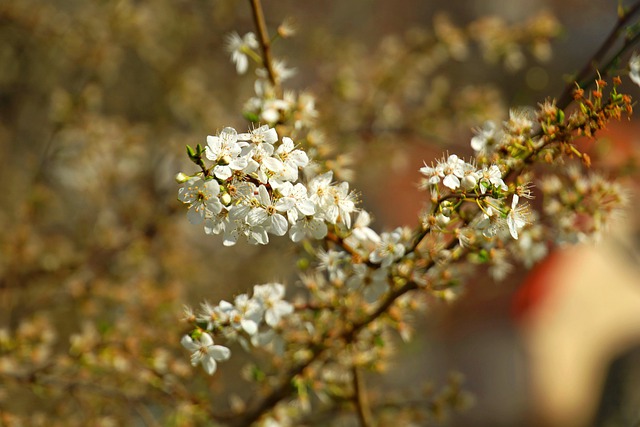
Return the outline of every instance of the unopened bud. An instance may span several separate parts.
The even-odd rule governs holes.
[[[179,172],[175,177],[175,181],[178,183],[184,183],[190,179],[191,177],[187,175],[182,172]]]
[[[228,206],[231,202],[231,197],[228,192],[227,194],[226,191],[220,198],[221,203],[226,206]]]

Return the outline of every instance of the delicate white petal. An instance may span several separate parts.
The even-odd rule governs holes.
[[[445,186],[453,190],[457,189],[460,185],[460,181],[458,177],[452,174],[449,174],[444,178],[443,183]]]
[[[205,370],[209,375],[213,375],[217,369],[217,365],[216,360],[212,357],[206,357],[202,359],[202,365]]]
[[[193,340],[190,335],[186,335],[181,339],[181,343],[183,347],[192,352],[197,350],[201,347],[199,345],[195,344]]]
[[[288,223],[285,217],[279,214],[274,214],[271,218],[271,226],[270,231],[274,234],[278,236],[283,236],[287,231],[288,227]]]
[[[201,338],[200,336],[200,341],[203,346],[209,346],[213,344],[213,340],[211,336],[207,333],[202,333]]]
[[[212,345],[208,350],[208,355],[215,359],[216,360],[220,361],[224,361],[229,359],[231,355],[230,349],[226,347],[219,345]]]

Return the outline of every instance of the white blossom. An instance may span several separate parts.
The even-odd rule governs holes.
[[[347,287],[352,291],[362,290],[365,301],[370,304],[375,302],[385,293],[390,289],[387,275],[389,274],[386,268],[377,268],[373,269],[365,264],[355,264],[353,267],[353,273],[346,282]]]
[[[514,239],[518,240],[518,230],[525,226],[528,222],[527,218],[528,214],[528,206],[524,205],[518,206],[519,198],[518,194],[514,194],[513,196],[511,208],[507,215],[507,222],[510,234]]]
[[[241,37],[236,31],[227,35],[226,42],[226,49],[231,55],[232,62],[236,64],[236,69],[239,74],[243,74],[247,71],[248,65],[248,60],[246,51],[256,49],[259,47],[258,42],[254,34],[250,32]]]
[[[285,289],[284,285],[277,283],[269,283],[271,284],[258,285],[254,286],[254,298],[258,300],[263,306],[265,310],[264,317],[266,324],[275,328],[283,317],[293,312],[293,306],[288,302],[284,300]]]
[[[247,166],[248,160],[246,157],[239,157],[241,153],[243,145],[247,143],[238,144],[238,136],[236,130],[226,126],[218,136],[207,136],[207,145],[205,154],[208,159],[214,161],[216,165],[213,170],[215,176],[222,180],[226,180],[230,178],[233,170],[242,170]]]
[[[465,162],[456,155],[454,154],[448,157],[446,162],[439,162],[438,165],[444,178],[443,181],[443,185],[444,185],[452,190],[456,190],[460,185],[460,180],[464,175],[464,166]]]
[[[502,178],[502,174],[500,170],[497,165],[491,165],[489,168],[485,167],[480,171],[480,190],[482,194],[485,194],[486,190],[492,186],[493,186],[503,191],[508,191],[508,186],[504,182]]]
[[[205,180],[199,177],[194,177],[189,180],[179,189],[178,196],[179,200],[186,204],[189,204],[189,209],[187,213],[188,220],[194,224],[198,224],[202,223],[204,219],[219,213],[223,207],[220,201],[217,197],[220,191],[218,182],[215,180]]]
[[[481,154],[487,154],[493,151],[493,149],[500,141],[502,137],[502,132],[493,121],[485,121],[482,127],[475,130],[476,135],[471,140],[471,146],[476,153]]]
[[[230,350],[226,347],[219,345],[215,345],[213,339],[208,333],[205,332],[200,335],[199,339],[194,340],[190,335],[186,335],[182,338],[181,343],[186,349],[192,352],[191,359],[192,366],[196,366],[201,363],[206,372],[210,375],[215,373],[217,366],[217,361],[223,361],[228,360],[231,354]]]
[[[405,253],[405,246],[400,242],[402,237],[402,229],[397,227],[393,232],[387,233],[382,233],[380,242],[374,251],[370,255],[369,260],[374,263],[379,264],[384,268],[388,267],[396,260],[400,259]]]

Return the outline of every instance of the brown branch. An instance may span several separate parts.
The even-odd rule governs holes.
[[[640,1],[624,13],[620,15],[616,24],[600,47],[588,61],[583,68],[570,83],[565,86],[565,88],[558,101],[558,105],[563,109],[571,103],[572,99],[572,93],[575,86],[575,82],[589,82],[595,80],[599,66],[605,56],[613,46],[616,41],[619,37],[624,28],[623,28],[633,16],[636,13],[640,10]],[[624,47],[621,51],[622,53],[625,49]],[[611,64],[613,60],[608,63]],[[618,54],[616,54],[615,59]]]
[[[251,7],[258,36],[261,47],[264,67],[267,71],[270,82],[274,87],[278,94],[280,90],[279,81],[273,67],[273,60],[271,54],[271,45],[266,26],[262,5],[260,0],[250,0]]]
[[[354,402],[356,406],[357,412],[361,427],[371,427],[373,424],[371,411],[366,392],[364,381],[361,370],[355,366],[352,369],[354,393]]]

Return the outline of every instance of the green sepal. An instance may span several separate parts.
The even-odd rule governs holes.
[[[188,157],[193,160],[194,157],[196,157],[196,153],[193,148],[190,145],[186,145],[186,149]]]

